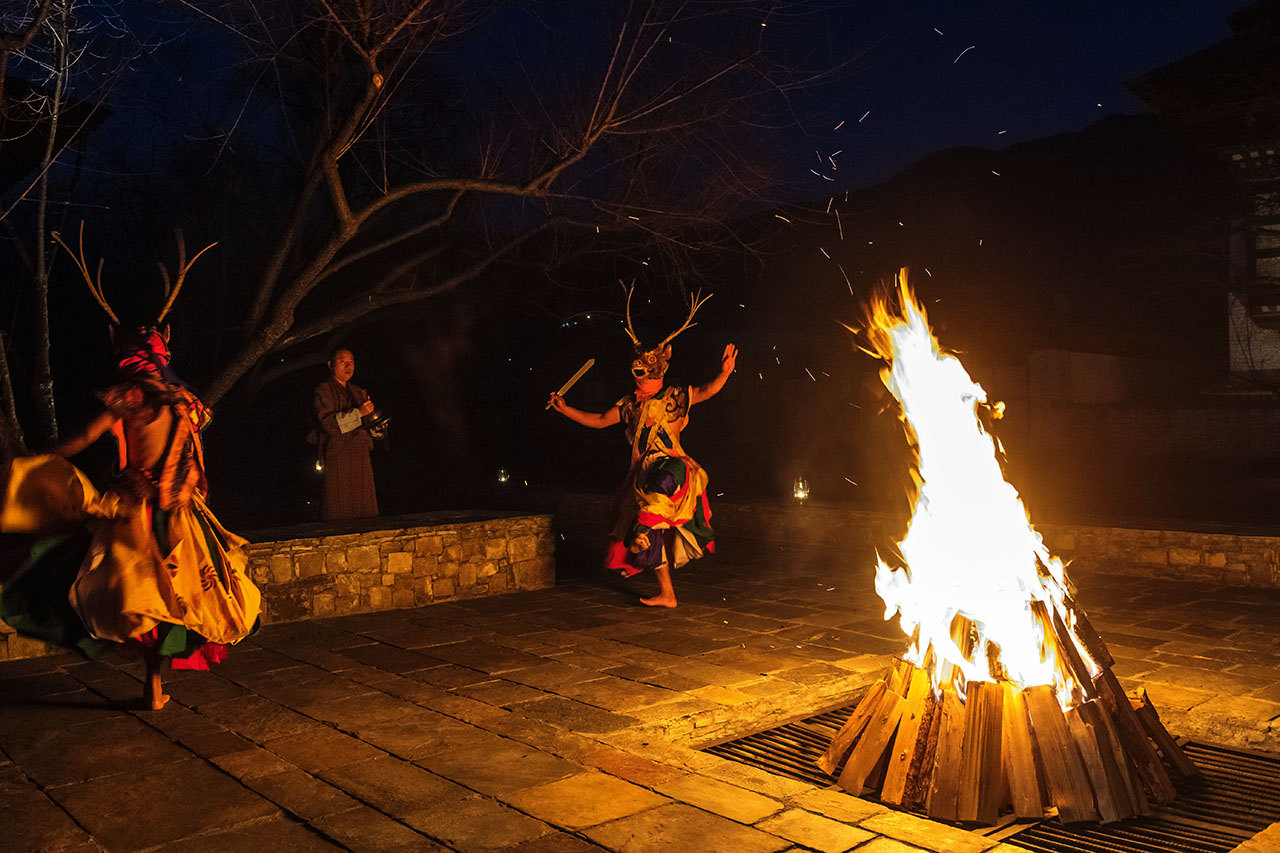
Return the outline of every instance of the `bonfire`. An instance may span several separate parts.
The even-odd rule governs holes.
[[[1056,813],[1063,821],[1111,821],[1148,812],[1175,797],[1174,779],[1197,772],[1162,725],[1144,692],[1127,696],[1110,669],[1113,659],[1073,598],[1063,562],[1050,553],[1001,467],[1002,449],[988,428],[1003,411],[968,374],[959,359],[940,348],[902,270],[895,291],[871,302],[865,333],[867,352],[885,363],[880,376],[901,407],[900,416],[916,456],[910,524],[891,561],[877,556],[875,588],[885,604],[885,620],[896,618],[909,639],[902,657],[866,694],[819,763],[845,790],[859,795],[869,788],[884,802],[941,819],[994,824],[1003,813],[1033,819]]]

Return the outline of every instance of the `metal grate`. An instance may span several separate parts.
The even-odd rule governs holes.
[[[1005,829],[999,833],[1003,842],[1029,850],[1055,853],[1225,853],[1280,819],[1280,757],[1222,746],[1184,742],[1184,751],[1202,771],[1202,776],[1184,783],[1175,802],[1151,815],[1108,824],[1064,824],[1049,820]],[[851,704],[762,732],[706,747],[702,751],[822,787],[831,786],[835,780],[816,766],[816,762],[858,703]]]

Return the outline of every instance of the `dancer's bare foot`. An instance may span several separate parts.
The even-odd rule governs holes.
[[[651,598],[640,598],[642,604],[653,607],[664,607],[673,608],[677,607],[677,601],[674,594],[661,594]]]
[[[163,692],[161,672],[161,659],[158,654],[148,651],[144,658],[147,670],[143,693],[143,707],[152,710],[161,710],[171,697]]]

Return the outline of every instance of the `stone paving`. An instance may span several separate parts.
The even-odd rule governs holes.
[[[124,657],[91,664],[63,655],[0,665],[0,850],[317,851],[321,850],[704,851],[1013,851],[983,837],[698,752],[692,747],[836,706],[877,676],[903,641],[873,592],[869,556],[722,541],[721,553],[677,574],[680,608],[656,611],[636,605],[635,593],[648,585],[571,570],[586,559],[562,548],[562,582],[552,589],[385,612],[267,626],[212,673],[173,673],[166,682],[173,701],[161,712],[133,711],[141,667]],[[1147,686],[1171,731],[1276,750],[1280,704],[1280,593],[1165,581],[1080,575],[1080,601],[1111,645],[1122,679]]]

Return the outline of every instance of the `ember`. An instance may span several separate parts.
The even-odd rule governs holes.
[[[1049,553],[1013,487],[1002,477],[997,444],[986,426],[1002,414],[955,357],[942,351],[901,272],[895,312],[888,296],[871,303],[866,331],[870,354],[885,361],[881,379],[901,405],[901,417],[917,457],[913,516],[898,548],[903,564],[895,569],[879,559],[875,587],[886,605],[886,620],[897,616],[910,641],[902,659],[870,690],[819,763],[830,774],[843,764],[838,783],[855,795],[868,786],[879,791],[881,800],[942,819],[994,823],[1002,811],[1037,819],[1053,807],[1064,821],[1114,820],[1150,811],[1151,804],[1169,802],[1175,793],[1172,777],[1196,773],[1144,696],[1127,697],[1112,673],[1108,650],[1072,600],[1063,562]]]

